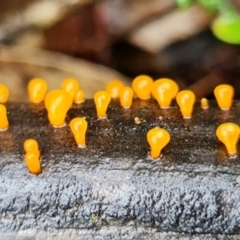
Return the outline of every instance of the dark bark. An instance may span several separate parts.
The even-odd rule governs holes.
[[[135,100],[132,108],[127,110],[120,108],[118,102],[112,102],[108,111],[108,120],[97,120],[93,100],[88,100],[83,105],[75,106],[68,112],[67,121],[77,116],[85,116],[89,123],[87,135],[87,147],[83,149],[78,149],[68,126],[61,129],[54,129],[49,125],[46,112],[42,105],[38,106],[11,103],[7,104],[9,115],[10,128],[0,134],[0,232],[15,234],[21,230],[51,231],[72,233],[83,229],[88,234],[92,234],[96,230],[97,239],[152,239],[162,236],[170,236],[171,231],[176,238],[186,233],[191,239],[191,234],[211,234],[198,239],[208,239],[226,234],[238,234],[240,229],[240,171],[239,158],[229,159],[224,146],[216,139],[215,130],[219,124],[230,121],[240,124],[239,114],[240,108],[240,102],[235,102],[231,111],[222,111],[217,108],[216,103],[210,102],[210,110],[202,110],[197,102],[192,120],[183,120],[180,113],[179,109],[175,106],[167,110],[161,110],[154,100],[145,101]],[[171,142],[165,149],[160,160],[153,161],[148,156],[149,147],[146,140],[146,134],[149,129],[156,126],[163,127],[171,133]],[[24,163],[23,141],[29,137],[38,140],[42,155],[42,173],[36,176],[29,173]],[[139,117],[141,121],[140,125],[135,124],[134,117]]]

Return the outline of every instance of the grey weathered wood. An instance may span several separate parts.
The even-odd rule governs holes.
[[[93,100],[88,100],[83,105],[75,106],[68,112],[67,123],[75,116],[85,116],[89,123],[86,149],[78,149],[69,128],[55,129],[49,125],[46,115],[46,111],[42,105],[36,107],[26,104],[7,103],[10,125],[9,130],[0,133],[0,233],[13,236],[40,236],[55,235],[58,240],[62,236],[69,237],[78,236],[74,239],[81,239],[83,232],[88,239],[94,236],[98,239],[155,239],[172,235],[174,240],[186,233],[186,239],[191,239],[191,234],[202,234],[199,239],[210,239],[214,237],[225,239],[225,234],[235,234],[235,238],[228,238],[237,240],[240,228],[240,170],[239,157],[229,159],[224,146],[216,139],[215,130],[219,124],[229,121],[239,124],[240,103],[235,101],[233,109],[225,112],[218,109],[215,103],[210,102],[210,110],[200,110],[199,102],[196,105],[192,120],[183,120],[177,106],[167,110],[161,110],[154,100],[145,101],[135,100],[132,108],[127,110],[120,108],[118,102],[112,102],[108,111],[108,120],[97,120]],[[154,161],[148,157],[149,147],[146,140],[146,132],[156,126],[163,127],[171,133],[171,142],[165,149],[160,160]],[[42,174],[36,176],[29,174],[23,160],[24,154],[22,145],[26,138],[34,138],[38,141],[42,154]],[[135,124],[134,117],[138,117],[143,120],[140,125]]]

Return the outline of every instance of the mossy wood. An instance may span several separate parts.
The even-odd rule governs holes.
[[[232,122],[240,124],[240,102],[234,102],[232,110],[226,111],[220,110],[215,102],[210,102],[209,110],[201,110],[199,101],[195,106],[192,120],[184,120],[176,104],[168,110],[160,109],[155,100],[134,100],[133,105],[129,110],[121,108],[118,101],[111,101],[108,111],[108,118],[104,120],[97,120],[95,106],[91,99],[80,105],[73,105],[66,118],[67,123],[75,117],[86,117],[88,124],[86,139],[87,146],[83,149],[77,147],[69,126],[57,129],[50,126],[44,105],[13,103],[6,104],[10,126],[8,130],[0,133],[0,234],[27,234],[32,231],[44,233],[54,229],[54,234],[75,234],[80,238],[81,233],[97,235],[99,239],[156,239],[170,231],[177,238],[182,234],[209,234],[210,238],[214,236],[226,236],[223,234],[236,234],[236,240],[240,231],[240,158],[229,159],[223,144],[217,140],[215,133],[217,127],[224,122]],[[162,127],[170,132],[171,140],[164,150],[159,160],[151,160],[148,155],[150,149],[146,139],[147,131],[154,127]],[[42,156],[42,173],[37,176],[30,174],[24,163],[23,142],[31,137],[38,141]],[[134,122],[135,116],[141,120],[140,125]]]

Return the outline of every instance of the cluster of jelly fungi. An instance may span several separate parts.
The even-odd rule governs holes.
[[[158,103],[160,108],[167,109],[171,107],[171,103],[175,98],[181,113],[184,119],[188,119],[192,117],[193,110],[196,99],[195,94],[189,90],[185,90],[179,91],[179,87],[175,81],[167,78],[162,78],[155,81],[150,77],[146,75],[142,75],[135,78],[132,83],[132,87],[126,86],[120,80],[113,80],[107,84],[105,91],[98,91],[93,97],[96,109],[96,114],[98,119],[102,119],[107,118],[107,112],[111,99],[119,99],[120,105],[124,108],[131,108],[134,93],[140,100],[145,100],[150,99],[152,95]],[[58,128],[66,126],[66,115],[73,103],[80,104],[84,102],[84,92],[80,87],[79,82],[73,78],[68,78],[63,81],[61,85],[61,89],[53,90],[48,92],[48,86],[45,80],[38,78],[34,78],[28,82],[28,91],[29,101],[34,104],[44,103],[48,113],[48,117],[50,124],[54,127]],[[225,146],[229,156],[236,156],[237,152],[237,144],[240,134],[240,130],[239,126],[233,123],[224,123],[219,126],[216,131],[216,136]],[[162,150],[170,141],[170,133],[166,130],[158,127],[149,130],[147,133],[147,140],[151,149],[149,155],[152,159],[157,159],[161,156]],[[33,139],[29,139],[24,142],[25,156],[25,161],[30,173],[37,174],[41,173],[40,154],[37,141]],[[232,106],[234,94],[234,89],[231,85],[225,84],[217,86],[214,90],[214,94],[216,98],[218,105],[221,110],[229,110]],[[77,117],[72,119],[69,125],[78,147],[82,148],[86,147],[86,132],[88,127],[88,123],[84,117]],[[9,91],[6,85],[0,84],[0,131],[4,131],[8,129],[9,125],[5,103],[7,103],[9,96]],[[201,109],[209,109],[209,104],[207,98],[201,98]],[[133,121],[139,125],[142,121],[136,116]]]

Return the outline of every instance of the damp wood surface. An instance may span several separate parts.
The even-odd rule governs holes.
[[[239,114],[240,110],[240,102],[234,102],[232,110],[223,111],[218,108],[216,102],[210,102],[209,110],[202,110],[197,101],[191,120],[183,120],[179,109],[175,104],[169,109],[161,110],[155,100],[146,101],[135,99],[130,109],[124,109],[120,106],[118,101],[112,101],[107,112],[108,118],[104,120],[98,120],[93,100],[86,100],[82,105],[74,105],[69,111],[66,118],[67,124],[75,117],[85,117],[88,122],[88,128],[86,138],[86,149],[78,148],[68,126],[58,129],[52,127],[49,123],[44,105],[35,105],[24,103],[10,103],[6,104],[10,126],[8,130],[0,133],[0,233],[11,234],[21,231],[46,231],[53,229],[60,234],[64,229],[98,231],[98,239],[120,239],[131,239],[135,238],[148,239],[153,239],[157,232],[170,232],[192,234],[213,234],[221,236],[225,234],[239,234],[240,227],[240,158],[229,159],[224,146],[217,139],[215,135],[216,128],[222,123],[229,122],[240,124]],[[164,150],[160,159],[152,161],[148,156],[150,148],[146,140],[147,131],[154,127],[162,127],[170,132],[171,140]],[[38,141],[42,156],[42,173],[37,176],[28,173],[24,160],[23,142],[30,137]],[[135,227],[130,231],[126,231],[125,236],[120,235],[131,226]],[[141,120],[140,125],[134,122],[135,116]],[[110,228],[113,238],[109,237]]]

